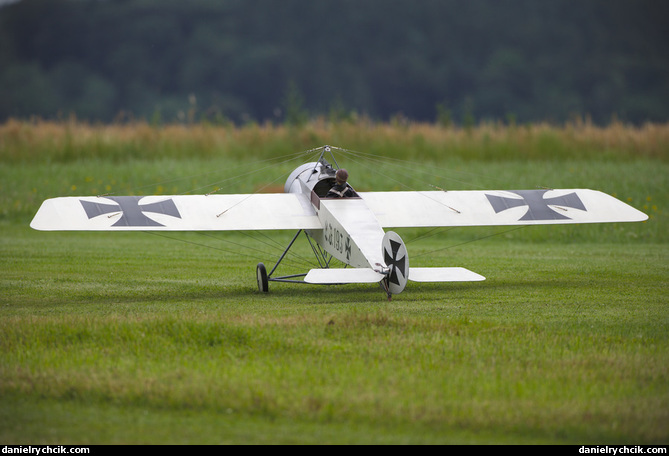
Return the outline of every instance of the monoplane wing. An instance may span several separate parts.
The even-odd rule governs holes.
[[[185,195],[171,196],[136,196],[62,197],[45,200],[31,223],[31,227],[37,230],[54,231],[144,231],[148,230],[167,231],[283,230],[304,229],[318,229],[322,228],[317,216],[307,198],[302,194],[282,193],[276,194]]]
[[[360,195],[374,214],[382,227],[488,226],[620,222],[633,222],[646,220],[648,216],[618,199],[599,191],[584,189],[542,189],[536,190],[445,191],[379,192],[361,192]]]

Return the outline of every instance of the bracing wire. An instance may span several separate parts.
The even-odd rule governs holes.
[[[206,188],[210,188],[218,184],[237,180],[249,175],[255,174],[266,170],[280,166],[307,155],[319,149],[312,149],[310,150],[289,154],[279,157],[263,160],[247,165],[247,167],[261,163],[271,163],[261,168],[257,168],[249,172],[237,175],[230,178],[208,184],[188,191],[182,194],[188,194]],[[204,236],[223,242],[267,255],[267,252],[242,244],[215,236],[209,233],[198,232],[199,235]],[[289,258],[283,259],[289,264],[300,264],[305,263],[309,264],[303,257],[301,258],[292,252]],[[286,172],[275,179],[261,187],[248,196],[258,193],[279,180],[286,177]],[[244,233],[250,238],[267,246],[271,245],[248,233]],[[234,253],[233,251],[226,249],[217,249],[230,253]],[[205,247],[209,244],[193,243]],[[213,172],[209,172],[202,175],[209,175]],[[193,242],[184,240],[184,242]],[[218,248],[209,246],[214,249]],[[277,249],[281,250],[279,246]]]
[[[401,177],[409,170],[430,179],[452,181],[472,186],[472,183],[452,178],[446,176],[454,170],[431,167],[429,171],[416,167],[414,162],[407,160],[360,152],[352,150],[331,146],[330,152],[336,151],[349,161],[374,174],[410,191],[423,191],[410,184],[380,170],[384,167],[394,167],[402,170],[396,174]],[[243,166],[267,165],[254,170],[192,189],[182,194],[189,194],[196,191],[232,182],[257,173],[282,166],[300,158],[304,158],[311,154],[321,154],[323,146],[316,148],[259,161]],[[283,252],[284,248],[278,241],[264,233],[257,232],[241,232],[246,236],[257,243],[277,252]],[[414,258],[423,256],[450,249],[524,228],[524,226],[518,226],[511,229],[498,232],[415,255]],[[166,238],[245,257],[256,258],[253,254],[226,249],[153,232],[148,232]],[[313,259],[310,260],[299,254],[290,250],[284,259],[288,267],[314,267]],[[207,233],[197,232],[202,236],[209,238],[267,256],[272,255],[264,250]],[[417,242],[456,229],[453,227],[436,227],[407,241],[406,244]],[[253,194],[259,193],[269,186],[286,177],[291,171],[281,174],[275,179],[256,190]],[[204,173],[199,175],[165,181],[153,185],[160,185],[186,179],[210,175],[221,170]],[[446,191],[435,185],[423,182],[424,185]],[[458,174],[468,174],[480,177],[480,174],[462,172]],[[442,170],[444,174],[434,174]],[[218,188],[208,194],[221,190]],[[313,162],[313,157],[308,160]],[[457,212],[456,208],[450,208]],[[139,187],[146,188],[151,186]]]
[[[250,253],[243,253],[238,250],[228,249],[204,243],[197,242],[174,236],[168,235],[162,232],[150,231],[144,231],[145,233],[165,238],[174,241],[179,241],[184,243],[214,250],[225,253],[253,259],[257,259],[257,255],[253,255]],[[261,249],[227,239],[220,238],[208,233],[201,232],[197,232],[198,235],[210,238],[216,241],[232,245],[236,247],[240,247],[247,251],[257,252],[264,256],[268,257],[274,255],[278,257],[275,253],[269,253]],[[302,257],[298,257],[301,261],[297,261],[287,256],[283,260],[287,265],[295,268],[312,267],[316,265],[313,261],[309,261]],[[278,248],[278,252],[282,252],[284,248]]]
[[[396,183],[400,186],[410,191],[420,191],[420,190],[392,176],[382,172],[377,168],[371,169],[375,165],[381,165],[401,168],[399,175],[405,175],[407,169],[421,174],[431,178],[442,179],[448,180],[464,184],[468,186],[472,186],[472,182],[467,182],[442,175],[433,173],[434,170],[442,170],[446,172],[452,172],[452,170],[445,170],[438,168],[432,168],[429,172],[415,167],[415,163],[411,161],[350,150],[332,147],[343,153],[351,161],[359,165],[364,169],[369,169],[374,173]],[[512,232],[526,227],[524,226],[518,226],[516,227],[455,244],[436,249],[413,256],[411,257],[419,257],[461,246],[481,240]],[[427,232],[405,242],[405,244],[410,244],[419,241],[454,230],[457,227],[435,227]],[[475,173],[458,172],[461,174],[466,174],[478,177],[483,175]],[[435,185],[427,184],[428,186],[446,191]],[[475,187],[484,188],[484,187],[476,185]],[[457,209],[449,208],[457,212]],[[490,178],[487,175],[482,177]]]
[[[238,174],[230,178],[211,183],[201,187],[195,188],[180,194],[188,194],[206,188],[210,188],[218,184],[237,180],[247,176],[284,165],[301,157],[307,156],[321,150],[321,147],[263,160],[244,165],[245,167],[258,165],[264,163],[269,163],[268,165],[243,174]],[[182,242],[223,252],[248,257],[253,257],[249,254],[243,254],[238,251],[217,247],[208,244],[196,242],[173,236],[169,236],[161,233],[147,231],[147,233]],[[197,232],[198,235],[212,239],[251,251],[254,251],[269,256],[267,252],[257,248],[230,240],[215,236],[210,233],[201,232]],[[292,265],[295,267],[313,266],[314,263],[291,251],[284,259],[288,266]],[[197,175],[160,182],[137,188],[140,189],[147,188],[187,179],[211,175],[220,171],[211,171]],[[279,252],[283,252],[283,248],[274,240],[274,245],[261,240],[257,237],[245,231],[245,235],[257,242],[274,249]],[[256,190],[254,193],[258,193],[281,179],[285,179],[290,171],[280,175],[275,179]],[[270,239],[267,235],[263,235],[266,239]]]
[[[474,239],[467,240],[457,244],[447,246],[442,248],[436,249],[416,255],[412,255],[412,258],[415,258],[436,253],[437,252],[448,250],[457,247],[489,238],[519,230],[527,227],[525,226],[516,226],[516,227],[498,232],[484,236],[478,237]]]
[[[255,169],[246,173],[241,174],[225,179],[207,184],[198,188],[190,190],[190,191],[186,193],[190,193],[194,191],[212,187],[225,182],[234,181],[255,174],[284,165],[293,161],[309,152],[301,152],[299,153],[291,154],[257,162],[253,164],[265,163],[269,161],[277,161],[264,167]],[[281,179],[286,177],[290,172],[281,174],[272,181],[266,184],[254,193],[258,193]],[[218,189],[207,194],[214,193],[221,189]],[[250,164],[245,166],[251,166]]]
[[[277,157],[273,157],[253,162],[240,165],[234,168],[223,169],[216,169],[196,174],[175,178],[160,181],[134,188],[134,192],[138,192],[147,189],[182,181],[205,177],[214,174],[219,174],[223,171],[229,172],[250,167],[254,167],[252,171],[236,174],[228,178],[211,182],[201,186],[179,193],[179,195],[187,195],[205,189],[210,189],[215,186],[236,181],[241,179],[276,167],[281,166],[308,154],[312,153],[319,148],[293,153]],[[104,195],[112,195],[116,192],[109,192]],[[255,166],[267,164],[259,168]]]
[[[470,187],[482,189],[486,189],[484,186],[475,184],[469,180],[458,179],[451,176],[453,174],[459,174],[465,176],[483,178],[487,181],[496,180],[494,176],[464,171],[455,171],[452,169],[432,166],[427,170],[421,167],[416,167],[415,161],[408,160],[368,153],[360,152],[348,149],[337,148],[333,148],[347,155],[350,159],[353,157],[363,160],[371,164],[366,167],[359,162],[365,169],[370,169],[375,173],[379,173],[377,168],[372,169],[373,165],[391,166],[400,170],[399,175],[406,174],[407,169],[414,173],[419,174],[436,181],[450,181]],[[383,176],[391,179],[404,187],[409,188],[407,184],[390,176]]]

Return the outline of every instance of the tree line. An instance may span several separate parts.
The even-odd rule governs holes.
[[[615,118],[630,123],[663,122],[669,119],[669,26],[669,3],[653,0],[556,0],[542,3],[535,0],[159,0],[23,0],[0,8],[0,121],[9,118],[76,116],[80,119],[105,122],[131,118],[157,122],[303,122],[312,115],[343,120],[364,116],[381,120],[399,118],[459,125],[485,120],[512,122],[565,121],[574,116],[586,116],[601,124]]]

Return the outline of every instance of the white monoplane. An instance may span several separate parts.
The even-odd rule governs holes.
[[[622,222],[645,221],[647,215],[609,195],[589,189],[493,190],[487,191],[415,191],[361,192],[354,198],[325,198],[335,181],[336,168],[325,159],[325,153],[332,150],[324,145],[318,161],[301,165],[292,172],[285,183],[284,193],[260,194],[145,196],[91,196],[54,198],[45,200],[31,223],[32,229],[49,231],[202,231],[257,230],[297,230],[297,233],[269,273],[262,262],[256,267],[259,291],[267,292],[269,282],[303,282],[317,284],[380,283],[389,298],[403,291],[408,280],[422,282],[485,281],[483,276],[461,267],[410,268],[406,247],[399,235],[383,228],[487,226]],[[298,275],[273,277],[274,272],[302,231],[320,247],[319,268]],[[329,260],[333,257],[346,264],[346,268],[329,268]],[[328,260],[320,249],[330,255]]]

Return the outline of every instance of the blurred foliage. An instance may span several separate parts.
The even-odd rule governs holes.
[[[303,124],[308,117],[333,116],[342,119],[368,117],[378,120],[411,120],[470,126],[481,121],[532,122],[537,121],[564,122],[574,116],[587,117],[599,125],[615,119],[630,123],[664,122],[669,119],[668,3],[651,0],[534,1],[458,0],[281,0],[133,0],[23,0],[0,8],[0,120],[35,116],[47,119],[75,117],[91,121],[122,121],[143,119],[155,124],[179,122]]]

